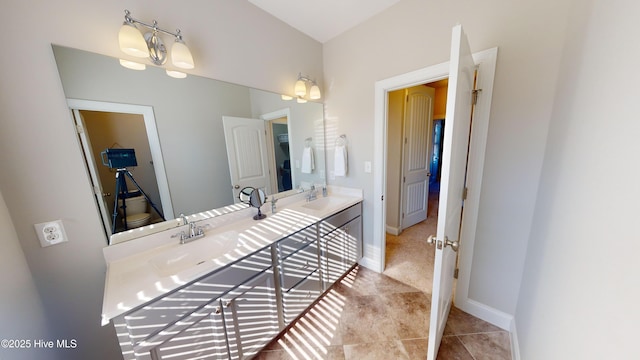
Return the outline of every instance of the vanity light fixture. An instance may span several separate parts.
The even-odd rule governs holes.
[[[182,36],[181,32],[178,28],[175,33],[159,28],[155,19],[152,24],[148,24],[133,18],[128,10],[125,10],[125,20],[119,32],[119,45],[121,50],[125,53],[132,56],[140,58],[149,58],[154,65],[163,65],[167,62],[168,52],[164,42],[160,36],[160,33],[175,37],[175,41],[171,47],[171,63],[174,67],[182,69],[194,69],[194,62],[190,51],[184,42]],[[139,70],[143,70],[146,65],[127,60],[121,60],[120,63],[126,67]],[[187,75],[182,72],[168,69],[166,73],[170,76],[183,78]],[[142,26],[151,30],[143,35],[136,25]]]
[[[300,72],[294,87],[294,93],[299,99],[305,97],[307,93],[306,82],[311,83],[311,87],[309,91],[309,99],[316,100],[321,98],[321,93],[316,81],[311,79],[307,76],[302,76]]]

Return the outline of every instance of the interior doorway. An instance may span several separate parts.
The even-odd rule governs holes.
[[[475,106],[473,127],[470,142],[467,182],[469,189],[465,203],[465,216],[459,239],[463,245],[459,254],[459,268],[455,291],[456,306],[464,311],[507,330],[511,324],[511,319],[508,315],[486,306],[468,297],[471,277],[471,266],[473,257],[484,162],[484,156],[487,140],[493,88],[497,60],[498,48],[493,48],[472,54],[479,71],[478,88],[482,90]],[[386,159],[387,107],[387,96],[390,91],[444,79],[448,77],[450,63],[446,62],[378,81],[375,85],[374,140],[377,145],[374,150],[373,202],[373,234],[371,243],[366,244],[365,256],[360,264],[378,272],[385,270],[386,198],[386,169],[388,165]]]
[[[102,187],[107,186],[115,186],[115,174],[111,181],[108,173],[102,181],[99,173],[107,168],[103,163],[101,153],[102,147],[111,148],[139,148],[140,154],[145,153],[143,162],[147,169],[148,175],[144,176],[136,170],[134,175],[144,192],[155,192],[151,200],[161,211],[166,220],[174,217],[173,210],[165,168],[153,111],[153,107],[75,99],[67,99],[78,136],[78,142],[84,157],[96,202],[98,213],[102,221],[107,241],[113,233],[112,220],[113,208],[115,204],[114,193]],[[110,133],[109,138],[95,150],[92,144],[90,133],[93,127],[87,127],[83,120],[86,115],[91,118],[98,117],[95,121],[102,122],[101,118],[111,118]],[[93,129],[95,142],[99,143],[98,139],[106,138],[105,129]],[[155,221],[161,218],[158,213],[154,213],[149,221]],[[137,130],[133,130],[128,126],[131,121],[137,124]]]
[[[433,202],[438,202],[443,135],[448,83],[447,78],[436,81],[388,92],[387,115],[387,155],[386,190],[386,233],[392,235],[400,235],[404,230],[433,216],[435,212],[429,211]]]

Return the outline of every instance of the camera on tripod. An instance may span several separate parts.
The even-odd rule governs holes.
[[[102,159],[103,165],[107,166],[111,169],[116,169],[116,184],[115,191],[116,195],[112,219],[112,233],[116,233],[117,226],[118,208],[122,208],[124,229],[128,231],[129,225],[127,215],[127,209],[126,200],[134,196],[143,195],[147,202],[155,211],[159,215],[162,220],[165,220],[163,213],[159,210],[146,193],[142,189],[129,170],[126,167],[137,167],[137,162],[134,149],[118,149],[108,148],[100,153]],[[130,192],[127,186],[126,177],[134,184],[138,191]]]
[[[107,149],[103,151],[102,150],[101,155],[103,165],[107,166],[111,169],[117,169],[129,167],[137,167],[137,162],[135,153],[135,149]]]

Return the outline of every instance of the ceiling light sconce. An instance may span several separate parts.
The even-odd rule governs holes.
[[[306,84],[307,82],[311,83],[311,87],[309,91],[309,99],[316,100],[321,98],[321,93],[316,81],[311,79],[307,76],[302,76],[300,72],[294,87],[294,91],[295,95],[299,98],[303,98],[307,93],[307,89]]]
[[[167,62],[168,52],[164,42],[160,36],[161,33],[174,37],[175,41],[171,47],[171,62],[173,66],[182,69],[193,69],[195,65],[190,51],[184,42],[182,36],[181,32],[178,28],[175,33],[159,28],[155,19],[152,24],[148,24],[136,19],[132,18],[129,11],[125,9],[125,20],[119,32],[119,45],[121,50],[126,54],[140,58],[149,58],[154,65],[163,65]],[[151,30],[143,35],[136,25],[142,26]],[[122,66],[130,67],[122,63],[128,60],[121,60]],[[167,73],[176,73],[175,71],[167,70]],[[186,74],[182,73],[181,77],[186,77]],[[129,60],[128,63],[134,63]]]

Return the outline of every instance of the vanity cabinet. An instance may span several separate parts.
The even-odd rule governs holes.
[[[172,326],[165,328],[152,342],[162,342],[150,350],[151,359],[247,359],[254,355],[279,332],[277,313],[277,305],[272,272],[266,272],[222,297],[213,301],[203,308],[194,312],[182,320]],[[170,337],[163,337],[166,333]]]
[[[317,224],[279,241],[276,245],[278,270],[282,299],[282,310],[283,324],[288,325],[322,294],[322,284],[320,276],[320,262],[318,242]]]
[[[361,219],[362,205],[359,203],[294,233],[223,268],[214,271],[177,289],[113,319],[125,359],[249,359],[299,316],[333,284],[355,265],[362,255],[362,224]]]
[[[347,209],[324,220],[319,225],[320,231],[321,266],[323,277],[323,289],[326,290],[352,268],[362,256],[362,232],[361,209],[361,202]]]
[[[273,278],[271,252],[268,248],[256,252],[251,256],[205,276],[127,313],[113,319],[125,359],[143,359],[168,358],[172,352],[187,347],[212,346],[217,349],[207,349],[215,354],[221,341],[217,336],[224,335],[226,327],[221,327],[220,322],[224,314],[231,312],[237,319],[246,321],[246,304],[254,306],[260,302],[256,299],[271,299],[260,304],[265,308],[273,306],[272,313],[275,320],[276,335],[278,330],[276,297]],[[200,344],[198,336],[209,339]],[[183,334],[197,334],[201,335],[189,337]],[[234,350],[238,354],[242,354],[242,350]],[[242,300],[245,304],[239,304],[238,298]],[[227,318],[226,324],[230,323],[231,318]],[[226,336],[224,343],[228,349]],[[225,354],[224,359],[230,358]],[[168,343],[172,345],[158,345]]]

